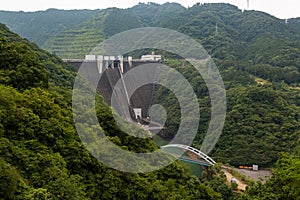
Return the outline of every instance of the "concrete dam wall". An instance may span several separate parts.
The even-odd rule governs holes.
[[[97,60],[92,61],[82,60],[66,60],[64,61],[75,67],[74,68],[78,71],[81,66],[84,71],[84,73],[87,74],[90,80],[97,80],[101,75],[101,78],[97,86],[97,90],[103,97],[105,101],[108,105],[111,105],[111,99],[113,91],[117,83],[126,72],[135,67],[139,66],[143,64],[158,64],[158,61],[140,61],[140,60],[128,62],[129,61],[122,61],[122,67],[119,60],[111,61],[108,66],[102,67],[104,66],[99,67]],[[123,109],[128,109],[130,113],[132,118],[134,118],[132,110],[134,108],[141,108],[141,112],[142,118],[148,118],[148,112],[152,104],[152,101],[155,94],[155,84],[148,84],[142,86],[137,89],[129,99],[124,99],[126,96],[126,94],[122,94],[121,96],[118,96],[120,102],[125,101],[129,101],[130,108],[120,108]],[[146,72],[137,76],[132,72],[130,77],[126,79],[126,82],[123,81],[122,88],[125,92],[128,91],[137,86],[139,79],[144,79],[148,76],[153,78],[154,74],[150,74]]]

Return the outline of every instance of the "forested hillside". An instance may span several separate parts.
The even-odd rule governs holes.
[[[127,174],[110,169],[99,163],[88,153],[80,142],[73,125],[71,109],[71,91],[75,74],[73,69],[58,58],[81,58],[100,42],[116,33],[138,27],[155,26],[173,29],[188,35],[200,42],[212,57],[222,76],[226,88],[227,102],[227,116],[222,134],[211,155],[216,161],[236,166],[257,164],[261,167],[273,167],[273,177],[264,185],[256,182],[238,199],[298,199],[300,190],[299,163],[300,118],[300,18],[285,20],[279,19],[266,13],[248,10],[243,11],[229,4],[197,4],[190,8],[185,8],[178,4],[168,3],[161,5],[153,3],[145,4],[141,3],[131,8],[125,9],[112,8],[101,10],[68,11],[52,10],[30,13],[0,11],[0,21],[49,52],[42,50],[37,46],[9,31],[3,24],[0,28],[0,176],[0,196],[4,199],[30,199],[34,198],[47,199],[110,199],[114,197],[120,199],[233,199],[232,191],[224,184],[224,178],[216,168],[208,172],[202,180],[203,184],[176,163],[162,170],[147,174]],[[165,64],[174,68],[181,72],[193,87],[200,105],[201,116],[198,133],[193,143],[194,147],[200,149],[210,119],[211,105],[208,89],[199,73],[188,62],[183,62],[172,55],[156,50],[163,55]],[[100,99],[102,110],[98,110],[98,117],[101,122],[107,121],[107,136],[117,144],[133,151],[147,152],[158,148],[151,139],[135,139],[120,131],[114,123],[110,108]],[[178,102],[173,93],[163,87],[158,87],[155,102],[163,105],[168,112],[166,124],[168,128],[167,139],[172,138],[177,131],[180,120],[180,111]],[[151,52],[147,49],[139,52],[134,52],[134,56]]]
[[[251,187],[240,197],[241,200],[264,199],[268,199],[277,200],[281,199],[284,200],[299,199],[300,193],[299,194],[300,188],[300,150],[298,146],[292,154],[284,153],[280,154],[280,159],[277,161],[276,166],[273,171],[273,175],[271,179],[264,184],[258,183]]]
[[[218,160],[236,165],[250,165],[254,163],[264,166],[272,166],[277,159],[279,151],[289,151],[295,147],[294,141],[298,139],[300,127],[298,114],[299,110],[300,58],[300,33],[297,19],[292,19],[287,22],[264,13],[255,11],[241,11],[237,7],[227,4],[197,4],[188,9],[174,3],[168,3],[161,5],[153,3],[145,4],[141,3],[128,9],[111,8],[102,10],[86,11],[65,11],[51,10],[29,14],[34,16],[39,15],[47,16],[54,12],[60,12],[57,18],[62,18],[59,23],[67,25],[64,30],[54,32],[42,46],[51,52],[64,58],[81,58],[98,43],[116,33],[130,29],[146,26],[160,26],[177,30],[198,40],[212,56],[220,70],[227,89],[228,109],[227,118],[222,136],[213,154]],[[199,148],[209,120],[209,100],[207,90],[200,76],[193,76],[193,71],[188,67],[181,69],[182,64],[171,60],[168,64],[175,67],[187,76],[197,93],[199,100],[204,104],[202,121],[197,138],[193,144]],[[175,107],[169,104],[173,116],[177,116],[168,122],[170,138],[175,133],[178,122],[179,114]],[[73,21],[78,21],[78,24],[67,23],[70,16],[76,12],[83,13],[80,17],[74,18]],[[165,99],[168,103],[173,98],[162,91],[158,99]],[[49,23],[49,25],[43,25],[48,30],[52,30],[55,23]],[[39,28],[30,30],[40,34],[39,38],[44,36],[43,32],[35,31]],[[10,13],[17,18],[18,13]],[[16,24],[11,20],[8,25]],[[52,18],[48,17],[49,22],[52,22]],[[25,25],[18,24],[25,29]],[[163,56],[168,57],[163,51]],[[9,13],[5,13],[8,19]],[[19,13],[20,17],[25,13]],[[36,16],[34,19],[39,20]]]
[[[34,42],[40,46],[43,46],[46,41],[53,38],[57,34],[61,32],[72,28],[77,26],[83,22],[91,17],[95,12],[90,10],[71,10],[69,11],[65,10],[49,9],[45,11],[31,12],[20,12],[0,11],[0,22],[6,24],[11,30],[28,39],[32,42]]]
[[[221,199],[221,194],[204,185],[195,177],[191,176],[188,170],[176,163],[156,172],[144,174],[136,174],[124,173],[108,168],[92,157],[84,147],[76,133],[72,116],[71,101],[72,85],[75,73],[58,58],[40,49],[35,45],[9,31],[4,25],[0,24],[0,156],[0,199],[6,200],[13,199],[79,199],[168,199]],[[145,152],[157,149],[156,145],[149,139],[135,139],[121,132],[114,123],[110,108],[104,104],[100,97],[101,110],[97,111],[100,123],[106,123],[107,136],[121,145],[132,151]]]
[[[289,25],[291,27],[297,30],[300,30],[300,18],[293,18],[295,19],[290,19],[286,21]]]
[[[28,13],[20,12],[12,12],[0,11],[0,21],[4,23],[14,31],[34,42],[45,49],[64,58],[81,58],[86,54],[102,40],[116,33],[134,28],[148,26],[156,26],[174,29],[187,34],[198,40],[216,57],[226,58],[227,55],[232,59],[247,59],[255,63],[268,60],[268,62],[273,62],[268,56],[285,52],[281,48],[291,48],[300,43],[295,41],[299,36],[299,19],[290,19],[286,25],[285,20],[278,19],[265,13],[254,11],[241,11],[237,7],[227,4],[199,4],[187,9],[178,4],[172,3],[166,3],[161,5],[153,3],[145,4],[141,3],[131,8],[125,9],[112,8],[101,10],[81,10],[67,11],[51,9],[46,11]],[[216,37],[216,24],[218,28]],[[259,57],[253,54],[261,55]]]

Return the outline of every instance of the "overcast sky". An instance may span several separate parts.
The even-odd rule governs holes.
[[[141,2],[147,2],[149,1],[137,0],[76,0],[0,0],[0,10],[20,11],[21,10],[26,11],[30,11],[45,10],[49,8],[68,9],[99,9],[111,7],[126,8],[131,7]],[[250,9],[263,11],[282,19],[297,17],[300,17],[300,0],[250,0]],[[240,8],[243,9],[247,7],[247,0],[170,0],[170,2],[176,2],[186,7],[192,6],[198,2],[202,3],[219,2],[223,2],[230,3],[236,5]],[[153,0],[151,2],[159,3],[161,4],[169,1],[167,0]]]

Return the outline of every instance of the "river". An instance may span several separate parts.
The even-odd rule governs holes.
[[[198,164],[188,162],[184,161],[179,161],[180,163],[181,164],[187,167],[191,172],[191,173],[199,178],[201,176],[202,172],[202,167]],[[163,146],[169,144],[170,140],[167,140],[158,135],[154,135],[156,136],[153,136],[153,141],[159,146]],[[187,156],[188,156],[182,149],[176,148],[167,148],[166,151],[172,154],[181,154]]]

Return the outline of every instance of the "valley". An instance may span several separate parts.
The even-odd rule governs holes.
[[[196,4],[188,9],[177,3],[140,3],[128,9],[113,8],[90,10],[65,10],[51,9],[35,12],[22,12],[0,11],[0,199],[81,199],[225,199],[232,200],[269,199],[297,199],[300,195],[300,43],[300,18],[282,20],[263,12],[251,10],[242,10],[233,5],[222,3],[214,3]],[[195,137],[189,149],[171,149],[172,153],[184,153],[180,161],[176,161],[162,169],[145,173],[131,173],[119,171],[99,162],[83,143],[82,138],[78,133],[78,127],[92,135],[86,138],[94,149],[99,144],[94,135],[100,128],[108,141],[126,151],[145,154],[157,151],[176,137],[182,119],[181,106],[175,93],[167,87],[154,83],[141,87],[123,107],[124,112],[128,111],[134,123],[126,123],[127,114],[118,116],[125,125],[121,128],[114,117],[115,111],[110,102],[114,86],[131,70],[147,62],[151,64],[163,64],[180,73],[190,85],[199,105],[200,117]],[[192,63],[171,52],[161,49],[147,48],[129,52],[125,56],[126,60],[115,57],[105,64],[104,56],[100,62],[95,55],[94,61],[85,62],[84,58],[100,43],[117,33],[143,27],[159,27],[176,31],[190,37],[202,45],[219,70],[226,91],[226,117],[221,136],[212,150],[206,154],[218,163],[198,165],[201,158],[196,156],[201,149],[212,118],[212,99],[208,85]],[[90,126],[89,121],[93,113],[86,105],[78,103],[79,109],[74,113],[72,98],[77,71],[82,64],[89,70],[88,74],[94,79],[105,74],[97,86],[98,93],[94,94],[95,116],[101,127]],[[270,169],[270,177],[261,181],[257,179],[244,181],[227,170],[223,170],[223,166],[235,168],[254,165]],[[152,111],[161,122],[166,112],[164,132],[153,137],[133,137],[147,134],[140,126],[148,126],[151,106],[158,104],[165,108]],[[148,163],[136,164],[134,159],[127,161],[124,156],[121,161],[129,162],[141,171],[149,167]],[[141,61],[143,55],[155,55],[161,55],[160,61]],[[116,160],[118,155],[112,155],[108,147],[98,155],[110,155],[107,159]],[[80,102],[89,102],[89,89],[79,98]],[[238,180],[238,192],[230,182],[232,176]],[[134,77],[125,87],[132,87],[141,75]],[[179,79],[173,83],[178,88],[184,88]],[[137,117],[133,108],[141,108],[141,116]],[[254,175],[254,171],[240,170],[245,174]],[[184,44],[178,42],[176,48],[183,48]],[[185,124],[189,124],[193,119],[186,118]],[[188,109],[191,104],[185,98]],[[153,157],[154,164],[158,157]],[[158,43],[166,41],[153,41]]]

